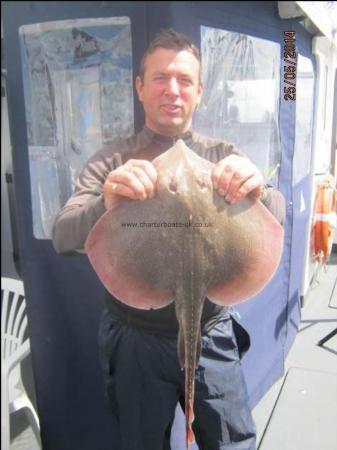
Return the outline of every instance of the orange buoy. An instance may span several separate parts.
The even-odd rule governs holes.
[[[315,209],[313,225],[313,255],[314,259],[322,263],[327,262],[331,251],[333,239],[334,229],[336,227],[337,217],[337,192],[333,185],[333,177],[328,177],[318,184],[316,194]]]

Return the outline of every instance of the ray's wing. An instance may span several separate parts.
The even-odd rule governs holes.
[[[217,215],[218,224],[215,231],[218,235],[216,250],[213,255],[211,263],[211,281],[208,286],[207,295],[211,301],[224,305],[239,303],[255,295],[263,289],[273,276],[279,264],[283,247],[283,228],[263,204],[259,201],[246,197],[237,204],[229,206]]]
[[[168,230],[160,225],[167,219],[161,209],[160,201],[155,198],[150,200],[142,201],[121,199],[116,207],[106,212],[99,220],[88,235],[85,246],[85,250],[92,265],[103,284],[110,293],[123,302],[131,306],[141,309],[161,308],[173,301],[174,295],[172,288],[173,276],[170,269],[174,264],[174,253],[172,240],[167,238]]]
[[[164,307],[174,299],[181,271],[181,260],[186,259],[189,270],[197,270],[200,284],[207,287],[207,296],[214,302],[227,305],[240,302],[258,293],[268,282],[275,272],[281,257],[283,242],[283,228],[262,204],[248,196],[235,205],[228,205],[218,193],[213,191],[210,176],[213,164],[199,157],[182,142],[177,141],[176,145],[158,157],[156,162],[158,174],[157,186],[158,194],[154,199],[143,201],[121,199],[117,206],[103,215],[88,236],[85,248],[92,265],[108,291],[122,301],[137,308],[146,309]],[[193,214],[193,220],[212,223],[211,227],[194,229],[194,246],[185,246],[191,231],[180,228],[166,228],[161,224],[188,221]],[[189,253],[186,258],[181,251],[185,248]]]

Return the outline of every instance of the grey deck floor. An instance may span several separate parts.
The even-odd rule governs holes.
[[[337,327],[337,255],[333,254],[328,265],[318,274],[318,281],[314,283],[307,296],[305,304],[302,310],[300,327],[294,343],[285,361],[285,375],[277,381],[265,395],[253,411],[253,416],[257,427],[259,450],[308,450],[315,449],[328,450],[337,449],[337,349],[337,334],[322,346],[316,345],[320,340]],[[318,447],[308,446],[308,442],[314,443],[319,436],[320,442]],[[302,396],[302,400],[295,398],[298,393]],[[325,427],[332,420],[333,426]],[[323,407],[322,399],[327,399]]]
[[[334,396],[333,385],[337,372],[337,336],[335,336],[322,347],[316,346],[319,340],[337,327],[337,254],[333,254],[328,265],[320,272],[317,283],[311,288],[302,311],[302,318],[298,334],[285,362],[285,375],[275,383],[258,404],[253,411],[253,415],[257,428],[257,442],[260,450],[309,450],[305,441],[304,435],[311,431],[312,425],[316,428],[314,438],[318,434],[323,437],[317,449],[324,450],[337,449],[337,441],[335,446],[331,447],[336,435],[336,426],[320,428],[318,423],[331,422],[337,424],[337,400]],[[11,420],[11,450],[38,450],[38,446],[32,431],[28,425],[24,414],[18,412]],[[316,414],[318,395],[314,396],[314,400],[310,400],[309,394],[301,412],[306,414],[306,420],[298,421],[299,415],[292,403],[291,388],[304,395],[315,391],[313,382],[309,383],[312,373],[315,377],[318,371],[322,373],[321,379],[325,389],[331,385],[331,389],[325,395],[326,401],[319,411],[319,422],[309,423],[317,420],[318,414]],[[27,365],[28,389],[34,399],[34,394],[28,360]],[[294,439],[290,439],[291,445],[281,436],[289,436],[293,431],[296,424],[297,434],[295,444]],[[303,443],[300,442],[303,431]],[[304,430],[298,429],[302,426]]]

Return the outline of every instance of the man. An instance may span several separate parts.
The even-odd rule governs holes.
[[[238,202],[246,195],[261,199],[279,220],[283,220],[284,208],[282,195],[274,189],[265,187],[260,171],[232,145],[202,136],[191,130],[192,115],[200,100],[203,88],[200,76],[200,52],[187,37],[172,30],[162,30],[151,43],[142,60],[140,74],[136,80],[136,90],[145,110],[145,127],[141,132],[127,139],[118,141],[94,155],[88,162],[79,178],[75,192],[59,214],[55,222],[53,238],[56,251],[65,252],[81,249],[90,230],[103,213],[114,206],[123,196],[140,202],[156,195],[156,170],[151,161],[172,146],[179,139],[183,139],[188,147],[204,158],[216,163],[212,175],[214,186],[228,203]],[[170,448],[170,431],[177,402],[184,402],[184,373],[180,369],[177,357],[177,335],[178,327],[173,304],[160,310],[142,311],[126,306],[107,293],[107,306],[100,329],[100,344],[103,370],[112,411],[119,423],[121,444],[120,450],[157,450]],[[229,309],[213,304],[206,299],[201,322],[202,332],[202,354],[196,371],[194,432],[200,450],[239,449],[255,450],[255,429],[248,404],[246,389],[241,369],[240,358],[249,346],[249,336],[233,318]],[[115,168],[116,153],[120,154],[121,164]]]

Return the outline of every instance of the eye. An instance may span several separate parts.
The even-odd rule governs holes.
[[[200,189],[202,192],[207,191],[208,187],[208,185],[206,181],[201,179],[199,179],[197,180],[197,184],[198,184]]]
[[[171,180],[168,187],[169,190],[172,194],[176,194],[177,192],[177,184],[175,180],[173,179],[171,179]]]
[[[154,81],[156,81],[160,82],[165,80],[165,76],[161,75],[156,76],[154,77]]]
[[[184,78],[179,80],[182,85],[186,86],[190,86],[192,84],[192,80],[187,78]]]

